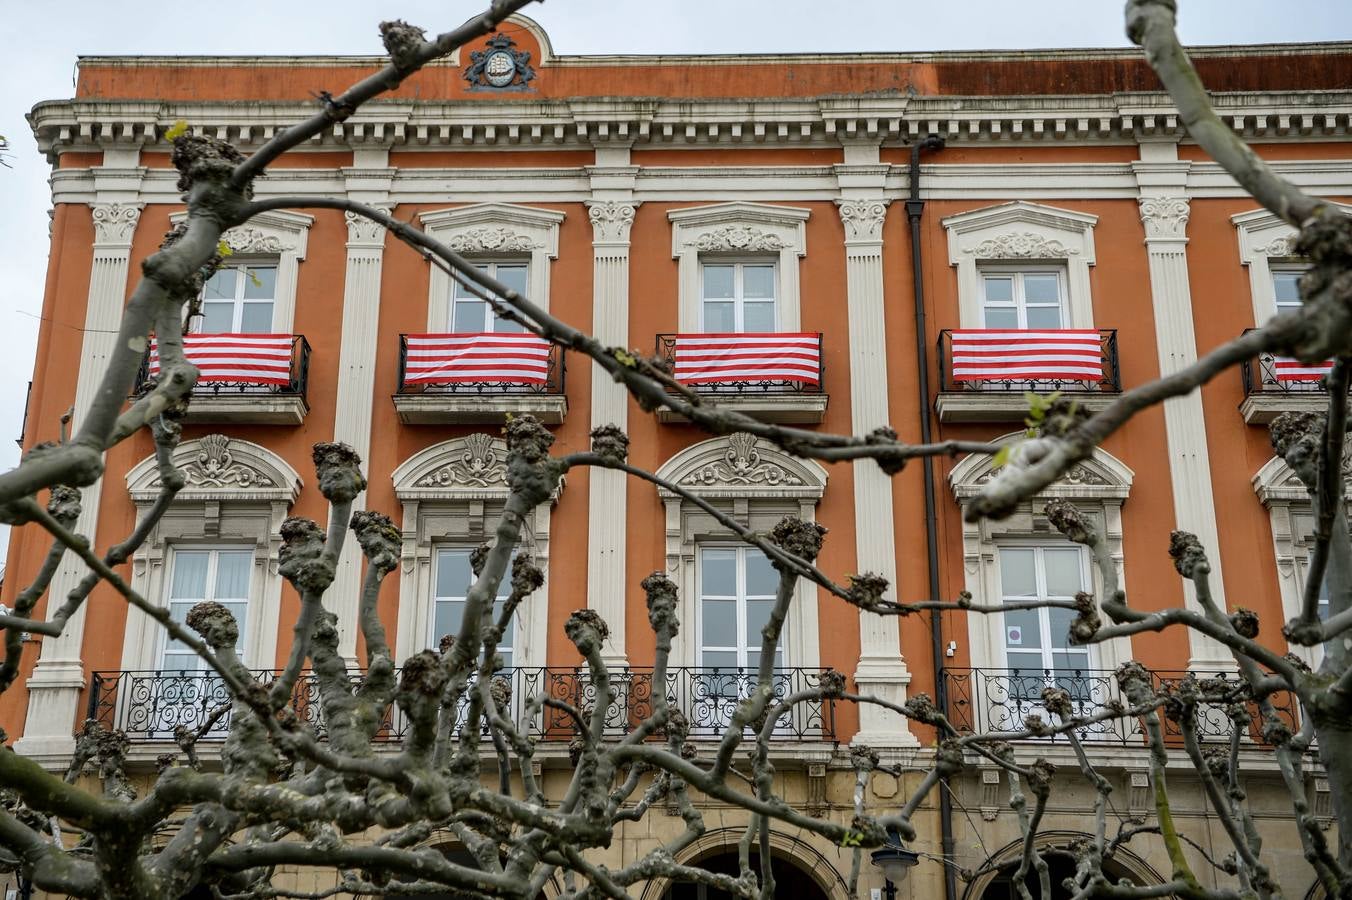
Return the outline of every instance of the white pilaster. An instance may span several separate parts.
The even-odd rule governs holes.
[[[352,446],[365,462],[365,473],[370,477],[369,462],[381,279],[386,229],[368,219],[349,212],[345,214],[348,236],[334,434],[334,440]],[[360,549],[350,533],[344,543],[333,583],[328,593],[328,606],[338,617],[339,653],[350,662],[356,661],[356,654],[362,569]],[[366,492],[354,500],[353,511],[365,509]],[[386,203],[372,203],[388,212],[391,207]]]
[[[888,423],[887,358],[884,325],[882,229],[888,202],[875,196],[850,198],[837,201],[845,232],[852,431],[864,434]],[[891,479],[869,460],[853,465],[856,555],[858,571],[880,574],[893,584],[888,596],[895,596],[896,572]],[[859,615],[861,657],[854,678],[859,691],[896,703],[904,703],[910,676],[900,649],[898,618],[868,614]],[[860,727],[854,741],[876,747],[916,746],[917,742],[903,717],[872,705],[860,705]]]
[[[78,429],[93,400],[116,341],[125,297],[132,240],[143,205],[135,202],[105,202],[91,204],[95,238],[80,363],[74,405],[73,431]],[[72,748],[80,695],[86,680],[81,657],[85,613],[83,607],[68,620],[61,636],[44,638],[36,668],[28,681],[29,705],[23,736],[16,744],[15,750],[40,757],[67,755]],[[86,573],[85,566],[68,553],[47,591],[47,615],[51,615]],[[95,543],[102,479],[82,491],[82,511],[75,530]]]
[[[1139,188],[1139,207],[1145,233],[1161,377],[1169,376],[1195,363],[1198,357],[1187,265],[1186,229],[1190,213],[1190,200],[1183,194],[1189,163],[1177,160],[1175,143],[1154,143],[1142,145],[1142,160],[1134,164]],[[1194,391],[1184,396],[1168,399],[1163,404],[1176,527],[1196,534],[1206,549],[1211,566],[1210,586],[1216,605],[1226,610],[1221,557],[1201,393]],[[1189,669],[1201,671],[1232,670],[1236,664],[1226,647],[1195,630],[1189,630],[1190,654]],[[1185,603],[1191,609],[1199,609],[1192,583],[1184,581]]]
[[[598,612],[610,627],[610,636],[603,654],[609,666],[627,666],[625,629],[627,504],[626,497],[627,478],[623,473],[593,467],[589,472],[588,559],[588,606]],[[610,346],[628,347],[629,283],[629,238],[637,204],[626,197],[619,199],[597,199],[588,202],[589,217],[593,230],[594,265],[593,332],[597,339]],[[592,367],[591,428],[610,423],[622,428],[627,427],[628,392],[593,362]]]

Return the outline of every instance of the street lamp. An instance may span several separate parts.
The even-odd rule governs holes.
[[[889,830],[887,843],[871,852],[871,861],[882,873],[885,879],[885,900],[896,900],[897,894],[896,886],[905,880],[911,868],[919,863],[919,854],[905,848],[901,843],[899,835],[895,831]]]

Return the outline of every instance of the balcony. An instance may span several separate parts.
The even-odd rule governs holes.
[[[1045,711],[1040,698],[1045,687],[1060,687],[1070,694],[1075,717],[1088,717],[1104,711],[1110,702],[1125,702],[1118,689],[1114,670],[968,669],[946,668],[943,676],[948,718],[960,733],[1010,733],[1023,730],[1028,716],[1039,716],[1045,723],[1054,724],[1059,720]],[[1145,745],[1147,741],[1141,720],[1120,718],[1089,724],[1075,731],[1080,740],[1087,744]],[[1198,738],[1204,742],[1229,742],[1233,725],[1224,704],[1207,704],[1198,711]],[[1287,692],[1272,697],[1278,715],[1294,730],[1298,730],[1296,702]],[[1248,703],[1251,722],[1248,738],[1253,741],[1261,740],[1262,717],[1256,704]],[[1187,673],[1181,671],[1153,671],[1157,688],[1179,683]],[[1162,717],[1166,740],[1182,740],[1178,724]],[[1027,740],[1066,744],[1066,737],[1058,735]]]
[[[86,716],[110,728],[121,728],[132,742],[171,742],[177,728],[203,731],[202,742],[223,741],[230,729],[229,694],[220,679],[211,671],[100,671],[91,675]],[[669,668],[665,684],[668,703],[684,711],[690,723],[690,737],[699,740],[721,740],[739,703],[750,694],[756,682],[756,673],[738,669]],[[508,684],[517,719],[525,697],[542,694],[584,709],[594,701],[595,689],[585,668],[512,668],[492,676]],[[652,714],[653,670],[633,668],[611,673],[618,696],[606,712],[606,732],[609,737],[624,736]],[[816,701],[796,706],[777,726],[771,739],[786,742],[835,742],[834,701]],[[527,725],[535,740],[567,742],[574,736],[572,719],[560,709],[544,708]],[[317,679],[307,672],[298,682],[290,704],[300,717],[323,735]],[[776,697],[818,686],[824,669],[787,668],[774,671]],[[401,741],[407,724],[398,710],[392,707],[377,742]],[[258,681],[270,683],[280,670],[255,671]]]
[[[941,423],[1001,422],[1023,423],[1028,411],[1027,392],[1070,395],[1092,412],[1103,409],[1121,392],[1116,330],[1000,331],[987,329],[941,330],[937,350],[941,386],[934,407]]]
[[[502,424],[511,416],[529,414],[546,424],[561,424],[567,412],[564,378],[565,368],[562,348],[532,334],[459,333],[455,334],[400,334],[399,389],[393,400],[401,421],[407,424]]]
[[[184,354],[199,370],[199,377],[191,393],[186,422],[202,424],[301,424],[309,410],[306,396],[311,347],[303,335],[237,334],[191,334],[184,336]],[[148,393],[159,373],[157,351],[153,341],[137,374],[134,399]]]
[[[1259,357],[1247,360],[1240,366],[1244,395],[1240,410],[1245,422],[1252,425],[1267,425],[1283,412],[1327,412],[1329,398],[1323,379],[1331,367],[1331,362],[1323,365],[1305,366],[1291,359],[1265,354]]]
[[[757,333],[711,334],[658,334],[656,342],[657,356],[665,361],[676,380],[696,391],[702,400],[716,407],[736,410],[766,422],[797,424],[814,424],[822,422],[829,397],[823,392],[824,374],[820,333]],[[661,422],[682,422],[686,418],[665,407],[656,414]]]

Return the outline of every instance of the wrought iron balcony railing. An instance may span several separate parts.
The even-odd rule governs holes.
[[[223,740],[230,728],[229,695],[224,685],[212,671],[96,671],[91,678],[86,716],[110,728],[121,728],[132,741],[169,741],[179,727],[202,732],[202,741]],[[693,738],[716,739],[726,731],[739,702],[750,694],[756,682],[756,673],[738,669],[669,668],[666,680],[666,701],[686,714]],[[563,701],[579,709],[594,708],[597,690],[585,668],[506,668],[493,676],[510,689],[513,718],[520,722],[527,697],[542,695]],[[653,673],[651,669],[625,669],[611,673],[617,697],[606,712],[606,734],[617,737],[628,733],[653,712]],[[780,720],[772,736],[775,741],[835,741],[834,702],[818,700],[797,705]],[[525,724],[536,740],[567,741],[574,736],[573,721],[565,711],[546,706]],[[307,673],[298,681],[290,704],[300,719],[323,733],[319,686],[313,675]],[[786,668],[775,670],[773,684],[777,698],[819,685],[823,669]],[[397,710],[392,710],[376,740],[397,741],[403,738],[405,723]],[[256,671],[255,678],[266,683],[275,679],[277,671]]]
[[[1093,375],[1059,377],[1049,371],[1057,368],[1055,353],[1037,342],[1012,339],[1004,357],[1006,371],[999,372],[996,365],[990,367],[988,377],[981,377],[955,364],[954,345],[954,330],[946,329],[940,332],[937,348],[941,393],[985,392],[1021,393],[1030,391],[1041,394],[1054,392],[1087,394],[1098,393],[1117,393],[1122,390],[1116,329],[1098,329],[1098,364],[1092,367]],[[1011,356],[1016,356],[1018,365],[1008,365]],[[1027,377],[1021,377],[1022,372],[1035,372]],[[998,359],[1002,358],[1000,354],[992,354]]]
[[[1296,368],[1294,361],[1268,354],[1245,360],[1241,365],[1241,373],[1245,395],[1250,396],[1257,394],[1324,395],[1327,391],[1323,376],[1320,366],[1302,367]]]
[[[824,365],[821,333],[691,334],[663,333],[656,336],[656,355],[663,360],[676,379],[702,394],[822,394],[824,381]]]
[[[1103,670],[974,669],[946,668],[943,675],[948,719],[958,731],[966,733],[1012,733],[1022,731],[1031,715],[1052,726],[1060,720],[1042,708],[1042,691],[1048,687],[1059,687],[1069,692],[1075,717],[1091,717],[1108,709],[1110,704],[1123,702],[1113,671]],[[1140,719],[1119,717],[1084,725],[1075,732],[1084,743],[1110,743],[1126,745],[1144,745],[1147,737]],[[1224,704],[1204,704],[1198,713],[1198,731],[1201,741],[1229,742],[1233,725]],[[1288,694],[1280,693],[1272,696],[1277,713],[1293,731],[1298,727],[1295,700]],[[1157,687],[1166,689],[1182,680],[1187,673],[1179,671],[1152,671]],[[1262,717],[1255,703],[1248,703],[1250,722],[1248,739],[1261,740]],[[1177,723],[1164,719],[1166,737],[1182,738]],[[1033,740],[1064,742],[1064,736],[1052,736]]]
[[[237,335],[185,335],[185,356],[199,368],[199,376],[190,395],[194,398],[215,397],[283,396],[299,398],[306,402],[311,349],[304,335],[279,336],[241,334]],[[275,337],[281,345],[289,345],[289,360],[270,361],[259,366],[250,365],[247,355],[250,351],[245,347],[232,348],[228,339],[237,338],[244,343]],[[157,375],[152,349],[147,351],[136,376],[134,396],[138,397],[146,393]],[[201,341],[218,340],[212,352],[208,352]],[[232,365],[237,360],[244,365]]]
[[[559,346],[525,334],[400,334],[398,394],[564,395],[565,391],[565,367],[563,351]]]

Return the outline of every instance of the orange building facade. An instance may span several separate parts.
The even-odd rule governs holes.
[[[666,355],[697,391],[766,420],[849,434],[889,425],[906,441],[996,439],[1022,430],[1027,390],[1073,394],[1090,408],[1182,366],[1296,301],[1292,229],[1261,209],[1184,135],[1175,110],[1135,51],[753,57],[559,57],[535,22],[515,16],[491,42],[425,71],[279,162],[256,185],[257,196],[345,196],[381,207],[446,242],[557,315],[613,344]],[[793,513],[826,525],[825,571],[884,573],[896,598],[1061,596],[1096,587],[1087,558],[1048,527],[1039,498],[1005,521],[964,524],[961,509],[992,471],[988,459],[935,460],[931,532],[921,463],[889,479],[872,464],[819,466],[742,435],[712,439],[683,422],[644,413],[583,357],[535,346],[382,229],[330,210],[269,213],[227,234],[232,253],[204,296],[198,351],[217,379],[197,386],[179,458],[189,484],[127,569],[134,587],[179,614],[203,598],[227,602],[242,619],[242,653],[260,671],[282,665],[299,599],[277,574],[278,526],[285,515],[326,516],[308,458],[312,443],[341,439],[366,458],[370,485],[359,505],[390,514],[404,531],[403,564],[384,584],[380,610],[401,657],[431,645],[457,618],[469,550],[489,535],[506,494],[500,426],[508,415],[532,413],[551,427],[558,451],[584,450],[592,427],[616,422],[631,434],[631,462],[685,486],[757,530]],[[381,65],[375,58],[82,58],[75,98],[38,104],[30,123],[53,164],[52,254],[25,432],[27,445],[57,438],[61,413],[87,407],[139,265],[183,211],[162,133],[178,119],[249,151],[313,107],[312,92],[338,90]],[[1273,646],[1300,593],[1311,515],[1305,494],[1270,449],[1264,424],[1282,410],[1322,407],[1318,381],[1267,358],[1137,417],[1047,494],[1074,499],[1107,534],[1132,604],[1145,610],[1191,602],[1165,553],[1171,528],[1195,531],[1208,546],[1223,602],[1257,609]],[[574,608],[595,607],[612,626],[607,658],[626,675],[615,729],[641,715],[654,646],[638,581],[663,570],[681,586],[681,629],[670,693],[691,708],[695,731],[715,736],[755,666],[766,563],[691,503],[613,472],[581,470],[531,522],[528,545],[548,575],[508,638],[515,692],[586,690],[562,623]],[[918,691],[940,698],[961,727],[995,731],[1019,724],[1046,683],[1067,683],[1086,708],[1112,698],[1111,669],[1134,658],[1162,674],[1232,669],[1219,645],[1178,630],[1089,649],[1070,647],[1054,614],[877,619],[805,585],[794,600],[780,662],[784,685],[810,684],[826,666],[851,675],[853,687],[899,701]],[[0,720],[19,748],[64,769],[75,728],[88,716],[125,729],[148,766],[179,724],[198,724],[218,688],[150,623],[101,586],[62,636],[25,645],[25,686],[0,697]],[[1195,58],[1220,112],[1281,173],[1317,196],[1352,199],[1352,45],[1205,48]],[[866,742],[909,771],[924,771],[933,735],[893,715],[840,703],[803,711],[777,743],[786,795],[824,815],[851,817],[847,745]],[[982,874],[967,884],[926,863],[912,877],[913,896],[996,897],[1016,825],[999,771],[974,767],[954,788],[958,813],[926,806],[919,848]],[[101,548],[127,535],[157,493],[151,439],[140,434],[111,450],[104,480],[86,493],[81,528]],[[1254,745],[1252,790],[1276,870],[1302,889],[1311,882],[1271,759]],[[1138,735],[1121,725],[1091,742],[1120,785],[1123,812],[1145,809],[1145,756]],[[843,897],[849,852],[786,833],[775,845],[822,896]],[[350,546],[328,600],[354,660],[360,557]],[[47,547],[30,529],[11,538],[4,603],[32,578]],[[1069,782],[1052,815],[1062,837],[1082,828],[1089,797]],[[717,854],[739,837],[737,811],[719,807],[719,825],[691,854]],[[621,863],[660,839],[661,823],[629,831],[613,851]],[[1181,816],[1200,836],[1211,833],[1203,796],[1180,789]],[[1122,873],[1145,882],[1169,867],[1143,845]],[[914,781],[878,774],[870,801],[886,805]],[[566,745],[544,741],[543,768],[565,778]],[[76,567],[59,573],[48,596],[63,596],[81,576]],[[1064,747],[1030,744],[1019,751],[1067,759]],[[682,898],[681,886],[652,885],[644,896]]]

